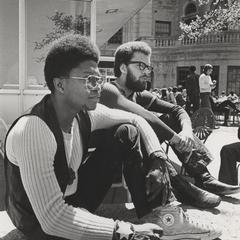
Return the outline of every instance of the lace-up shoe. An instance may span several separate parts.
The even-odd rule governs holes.
[[[163,236],[160,238],[163,240],[192,239],[207,240],[211,240],[217,238],[222,234],[221,231],[216,229],[213,225],[209,225],[201,223],[196,220],[189,218],[187,214],[181,208],[177,206],[168,205],[164,207],[159,207],[155,209],[150,213],[142,218],[141,221],[148,222],[158,224],[163,230]]]

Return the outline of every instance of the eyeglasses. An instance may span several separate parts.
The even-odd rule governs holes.
[[[130,64],[138,64],[138,68],[142,71],[145,71],[147,68],[148,73],[149,72],[153,71],[153,67],[148,65],[143,62],[139,61],[131,61],[127,63]]]
[[[85,77],[80,77],[74,76],[69,78],[80,80],[85,80],[86,87],[89,91],[94,90],[98,87],[100,86],[100,87],[104,84],[105,80],[106,79],[102,76],[90,75],[89,76],[84,78]]]

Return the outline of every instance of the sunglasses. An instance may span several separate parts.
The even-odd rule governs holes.
[[[147,70],[149,72],[153,71],[153,67],[148,65],[143,62],[139,61],[131,61],[127,63],[129,64],[127,65],[132,64],[138,64],[138,66],[139,70],[143,71]]]
[[[103,76],[89,75],[90,76],[83,78],[85,77],[80,77],[74,76],[69,78],[80,80],[85,80],[85,83],[87,90],[92,91],[90,90],[94,90],[98,87],[101,87],[105,81],[105,78]]]

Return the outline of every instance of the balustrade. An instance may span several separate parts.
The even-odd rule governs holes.
[[[146,37],[142,37],[141,40],[148,42],[151,47],[160,48],[172,48],[178,46],[184,46],[201,45],[205,45],[231,43],[240,43],[240,31],[236,31],[238,32],[225,32],[216,34],[212,34],[206,35],[196,39],[193,39],[185,38],[181,40],[171,37],[167,38],[163,38],[157,37],[159,38]]]

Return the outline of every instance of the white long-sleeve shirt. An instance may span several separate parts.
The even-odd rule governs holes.
[[[23,184],[32,206],[38,220],[43,230],[48,234],[74,240],[79,239],[86,240],[93,239],[111,240],[115,222],[111,219],[100,217],[90,213],[84,209],[71,207],[64,200],[64,196],[73,194],[76,190],[77,182],[77,178],[72,185],[68,185],[65,193],[62,193],[57,181],[54,171],[53,163],[55,154],[57,149],[57,144],[54,136],[45,122],[38,117],[34,116],[23,116],[17,123],[9,133],[6,144],[6,152],[9,160],[20,168],[20,172]],[[110,109],[98,103],[96,110],[89,111],[91,126],[91,130],[107,128],[123,123],[131,123],[138,127],[146,147],[148,154],[161,149],[158,139],[152,129],[144,119],[131,113],[125,112],[120,110]],[[82,142],[77,122],[78,121],[74,120],[71,134],[64,134],[65,149],[69,166],[76,172],[82,160]]]
[[[199,78],[199,85],[200,93],[211,93],[212,88],[210,87],[214,84],[213,83],[211,79],[211,76],[209,75],[205,75],[207,74],[202,73]]]

